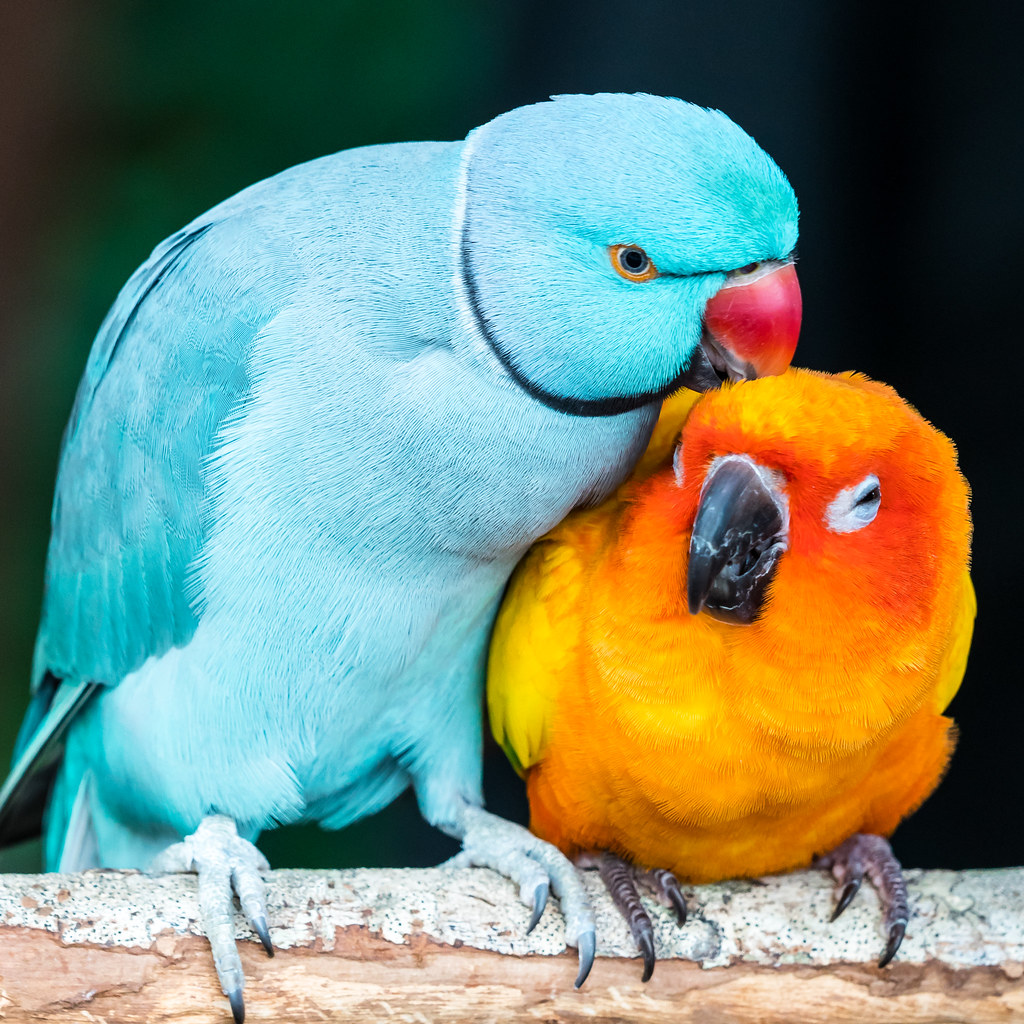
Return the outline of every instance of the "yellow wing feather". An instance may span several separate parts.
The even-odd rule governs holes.
[[[572,668],[580,627],[579,611],[587,562],[571,542],[571,534],[562,540],[549,537],[537,542],[522,560],[511,578],[491,640],[488,675],[488,706],[492,732],[520,775],[544,756],[547,746],[548,725],[556,697],[555,684]],[[564,533],[566,522],[558,528]]]
[[[949,641],[943,655],[937,678],[936,697],[936,708],[940,713],[944,711],[958,691],[965,672],[977,608],[975,593],[969,572],[965,571],[961,580],[961,585]]]
[[[600,561],[600,549],[610,543],[628,485],[646,477],[672,455],[682,425],[700,394],[683,389],[666,399],[648,447],[628,480],[598,508],[573,512],[526,553],[510,580],[491,640],[488,673],[488,707],[492,732],[520,776],[545,755],[550,718],[557,699],[559,681],[575,670],[587,580]]]

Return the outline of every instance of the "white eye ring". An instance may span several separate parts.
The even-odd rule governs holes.
[[[830,504],[826,512],[825,521],[829,529],[837,533],[849,533],[862,529],[871,523],[877,515],[881,502],[880,482],[875,474],[869,474],[857,485],[840,491]]]

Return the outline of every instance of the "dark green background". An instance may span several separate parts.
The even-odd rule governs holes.
[[[7,0],[0,13],[0,758],[7,758],[25,701],[58,441],[94,331],[121,284],[157,241],[238,188],[302,160],[354,145],[398,140],[456,138],[503,110],[559,92],[640,90],[675,95],[725,110],[757,138],[788,173],[802,202],[800,270],[806,314],[797,363],[823,369],[860,369],[890,382],[956,441],[974,490],[975,568],[981,610],[968,677],[953,706],[963,739],[941,790],[896,834],[896,853],[913,866],[985,866],[1024,862],[1020,812],[1022,687],[1016,641],[1020,627],[1022,490],[1017,389],[1021,343],[1022,162],[1018,73],[1019,27],[989,3],[824,3],[819,0],[722,3],[379,1],[187,0],[175,3],[93,0],[23,3]],[[308,828],[272,834],[263,843],[276,866],[432,863],[451,849],[420,822],[409,794],[382,815],[333,837]],[[492,748],[486,767],[492,808],[522,814],[518,783]],[[27,846],[0,857],[0,868],[35,869],[38,851]]]

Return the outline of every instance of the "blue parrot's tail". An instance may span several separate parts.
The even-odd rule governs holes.
[[[36,837],[41,833],[45,807],[62,757],[64,735],[68,725],[101,685],[88,682],[71,683],[46,672],[37,688],[18,733],[11,771],[0,792],[0,848]]]

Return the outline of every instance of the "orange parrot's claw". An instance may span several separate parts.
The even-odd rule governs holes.
[[[887,937],[886,947],[877,966],[884,967],[893,959],[904,938],[909,917],[908,893],[901,867],[887,840],[879,835],[856,833],[830,853],[815,861],[816,866],[830,870],[842,888],[831,920],[835,920],[846,908],[857,893],[865,876],[871,881],[878,893],[883,910],[883,921]]]
[[[675,910],[679,926],[685,925],[687,918],[687,905],[678,881],[672,872],[664,869],[657,869],[646,873],[644,879],[662,899],[666,901]]]
[[[646,983],[652,976],[656,960],[653,939],[653,928],[651,932],[643,932],[637,938],[638,944],[640,948],[644,964],[644,968],[641,979],[642,983]]]
[[[653,935],[653,925],[641,902],[636,883],[636,871],[632,866],[613,854],[604,851],[598,862],[599,873],[613,901],[625,919],[643,957],[644,968],[641,980],[646,983],[652,976],[656,960]]]
[[[906,929],[906,923],[902,921],[898,921],[890,926],[887,944],[884,953],[878,963],[879,968],[885,967],[893,958],[903,940]]]
[[[834,922],[848,907],[859,890],[862,882],[860,877],[846,883],[839,896],[836,906],[830,919],[830,922]]]

